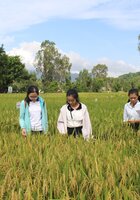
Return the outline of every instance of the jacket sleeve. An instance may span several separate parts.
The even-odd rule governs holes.
[[[65,125],[64,119],[63,116],[62,110],[60,110],[59,116],[57,122],[57,128],[60,134],[66,134]]]
[[[124,107],[123,117],[123,121],[126,122],[128,121],[128,117],[127,113],[126,104]]]
[[[25,128],[25,105],[24,100],[23,100],[20,105],[20,111],[19,122],[21,129],[24,128]]]
[[[83,126],[82,131],[84,139],[89,139],[92,134],[92,128],[90,119],[89,114],[87,108],[86,108],[84,112]]]
[[[44,116],[45,120],[46,132],[48,131],[48,115],[46,105],[45,101],[44,103]]]

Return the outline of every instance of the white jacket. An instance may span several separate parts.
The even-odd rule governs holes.
[[[83,123],[82,134],[84,138],[84,139],[88,139],[92,134],[92,129],[89,115],[86,105],[85,106],[82,102],[81,105],[82,103],[83,119]],[[67,109],[67,104],[61,107],[63,108],[60,109],[60,113],[58,118],[57,125],[58,131],[62,134],[67,134],[67,115],[66,117]]]
[[[133,108],[130,103],[131,102],[126,103],[124,107],[123,120],[125,122],[129,120],[140,120],[140,102],[138,101]]]

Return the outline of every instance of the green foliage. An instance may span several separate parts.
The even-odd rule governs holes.
[[[91,85],[92,81],[91,74],[90,75],[87,69],[82,69],[84,70],[80,71],[79,76],[76,81],[76,85],[78,89],[78,91],[85,91],[86,92],[91,90]]]
[[[122,90],[122,86],[120,81],[118,79],[114,79],[113,81],[112,88],[113,91],[117,92]]]
[[[43,87],[45,87],[44,91],[51,92],[55,92],[59,91],[59,85],[57,81],[53,81],[51,82],[49,84],[49,82]]]
[[[28,90],[26,89],[30,86],[28,85],[35,85],[39,87],[40,90],[42,87],[39,83],[39,80],[36,80],[36,74],[34,73],[29,73],[31,74],[25,73],[25,74],[21,76],[23,77],[18,80],[20,81],[16,80],[18,81],[13,81],[12,88],[13,86],[13,91],[16,92],[24,92]]]
[[[129,126],[123,126],[122,121],[123,106],[127,100],[127,93],[80,93],[80,100],[87,105],[89,111],[94,133],[96,140],[91,139],[87,142],[80,138],[76,139],[72,137],[62,136],[57,132],[56,125],[60,107],[65,103],[65,94],[47,94],[42,95],[46,101],[48,110],[49,122],[49,133],[46,135],[36,135],[28,136],[27,139],[22,138],[18,123],[19,112],[15,106],[16,102],[24,98],[26,94],[0,94],[0,143],[0,199],[24,200],[29,199],[44,199],[91,200],[107,200],[111,199],[116,200],[122,200],[127,199],[132,200],[136,200],[140,199],[140,188],[139,184],[140,176],[140,161],[139,157],[140,153],[139,136],[134,133]]]
[[[127,92],[130,88],[134,87],[136,88],[140,88],[140,72],[134,73],[125,74],[120,76],[116,78],[110,77],[101,78],[95,77],[91,77],[91,74],[87,71],[89,70],[82,70],[84,71],[80,71],[79,76],[75,82],[75,87],[79,89],[78,90],[83,92],[86,91],[90,92],[91,91],[96,92],[109,91],[113,91],[117,92],[119,91],[123,91]]]
[[[77,88],[78,91],[85,92],[89,92],[114,91],[118,92],[119,91],[128,91],[131,87],[135,87],[140,89],[140,72],[126,74],[116,78],[107,77],[108,69],[106,65],[102,64],[98,64],[92,68],[91,74],[86,68],[79,72],[79,76],[75,82],[72,82],[70,73],[71,65],[69,58],[65,55],[62,55],[56,47],[55,43],[48,40],[44,40],[41,44],[40,50],[36,53],[35,62],[36,69],[39,74],[40,79],[37,80],[36,73],[32,74],[27,71],[24,64],[21,61],[19,56],[11,56],[7,55],[4,49],[3,44],[0,48],[0,92],[7,92],[8,86],[12,86],[14,92],[22,92],[26,91],[27,87],[32,84],[36,85],[45,92],[55,92],[59,91],[60,92],[68,90],[70,88]],[[140,41],[140,34],[138,37],[138,41]],[[140,51],[140,42],[138,45]]]
[[[100,78],[106,78],[107,77],[108,67],[106,65],[102,64],[97,64],[99,65],[94,66],[92,70],[92,73],[93,77]]]
[[[126,87],[128,92],[128,89],[132,87],[139,88],[140,82],[140,72],[135,72],[137,73],[131,73],[125,74],[119,77],[118,79],[122,82],[122,86],[124,87],[124,91],[126,91],[126,89],[125,89]]]
[[[51,83],[51,82],[56,81],[60,83],[66,82],[67,81],[65,80],[70,78],[70,74],[71,64],[69,61],[69,58],[65,55],[61,55],[61,54],[56,47],[54,42],[50,42],[49,40],[45,40],[45,41],[41,43],[41,49],[37,52],[36,56],[35,61],[36,70],[40,72],[41,72],[41,76],[42,82],[44,86]]]
[[[93,92],[97,92],[101,91],[102,87],[103,89],[104,83],[104,79],[100,78],[93,78],[92,83],[92,90]]]
[[[8,87],[9,86],[13,86],[14,91],[25,91],[25,88],[31,83],[35,82],[36,80],[36,75],[34,74],[29,74],[29,73],[25,68],[25,66],[21,61],[19,56],[8,56],[4,50],[3,46],[1,46],[0,49],[0,92],[6,92]]]

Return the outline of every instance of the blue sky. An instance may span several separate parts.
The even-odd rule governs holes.
[[[39,51],[40,43],[45,40],[49,40],[55,42],[58,49],[69,57],[72,64],[72,72],[77,72],[85,68],[90,71],[95,64],[107,64],[109,71],[109,76],[117,76],[126,73],[140,71],[140,54],[138,51],[138,36],[140,33],[140,0],[69,0],[26,0],[22,1],[14,0],[14,2],[8,0],[2,1],[0,0],[0,11],[1,15],[0,22],[0,38],[1,44],[3,43],[6,51],[11,55],[20,55],[22,60],[26,65],[27,69],[33,69],[33,63],[36,52]]]

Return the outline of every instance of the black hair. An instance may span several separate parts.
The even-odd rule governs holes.
[[[66,94],[66,97],[70,96],[74,96],[73,97],[76,101],[77,102],[79,103],[80,102],[78,92],[77,93],[76,89],[69,89]]]
[[[27,94],[25,98],[25,102],[27,102],[29,106],[30,101],[31,101],[29,97],[29,94],[32,93],[37,93],[38,96],[39,94],[39,90],[37,86],[32,85],[28,87]]]
[[[137,88],[131,88],[128,92],[128,96],[130,96],[130,94],[136,94],[134,95],[138,96],[138,100],[140,101],[140,99],[139,92]],[[130,102],[130,99],[128,99],[128,102]]]

